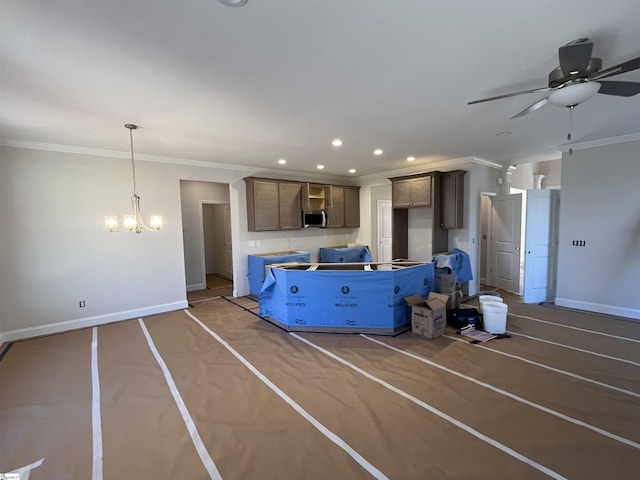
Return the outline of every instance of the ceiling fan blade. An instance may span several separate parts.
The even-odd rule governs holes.
[[[596,80],[624,73],[635,70],[640,69],[640,56],[630,60],[609,68],[596,72],[589,76],[589,80]]]
[[[552,89],[549,87],[540,88],[524,91],[516,92],[487,98],[471,101],[467,103],[469,105],[481,103],[500,99],[526,94],[532,93],[545,92]]]
[[[547,103],[548,103],[548,99],[546,97],[533,104],[517,114],[510,118],[512,119],[519,118],[539,109]]]
[[[601,85],[598,93],[617,96],[628,97],[633,96],[640,93],[640,83],[635,82],[615,81],[599,81],[600,85]]]
[[[586,71],[590,61],[593,48],[593,43],[589,41],[580,41],[579,43],[572,42],[559,48],[558,54],[560,66],[565,76],[569,76],[571,75],[578,76]],[[579,39],[583,40],[587,39]]]

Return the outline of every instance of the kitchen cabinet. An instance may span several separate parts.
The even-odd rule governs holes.
[[[421,211],[416,207],[430,207],[431,211],[426,208],[424,217],[429,223],[430,238],[412,238],[412,242],[432,247],[426,256],[448,251],[449,229],[462,228],[464,196],[464,179],[465,171],[454,171],[450,172],[432,172],[418,176],[391,178],[393,211],[392,216],[392,258],[397,259],[414,259],[409,249],[409,232],[412,226],[410,210],[414,213]],[[428,198],[424,197],[428,191]]]
[[[329,187],[329,193],[330,199],[329,204],[327,207],[327,228],[333,228],[344,227],[345,209],[344,187],[340,186],[332,186]]]
[[[344,227],[360,227],[360,203],[359,201],[360,195],[359,187],[344,187]]]
[[[328,186],[322,184],[307,183],[303,184],[302,207],[305,210],[325,210],[327,206],[327,201],[328,193],[327,195]]]
[[[301,229],[302,225],[301,213],[302,207],[302,187],[301,183],[251,177],[245,178],[247,202],[247,222],[249,231],[269,231]]]
[[[359,227],[360,223],[359,187],[351,186],[340,186],[332,185],[328,187],[327,224],[327,228],[354,227]]]
[[[465,171],[453,171],[451,172],[444,172],[440,174],[441,180],[441,192],[440,205],[441,211],[440,226],[445,229],[452,229],[463,228],[464,180]]]
[[[392,179],[392,200],[393,208],[407,208],[431,206],[431,187],[432,179],[431,175],[419,175],[421,176],[403,177]]]
[[[278,184],[279,190],[279,230],[293,230],[302,228],[301,204],[302,198],[302,184],[293,182],[284,182],[280,181]]]

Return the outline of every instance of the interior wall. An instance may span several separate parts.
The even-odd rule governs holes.
[[[481,218],[481,192],[489,192],[498,193],[501,188],[497,180],[503,175],[499,168],[481,163],[473,162],[464,178],[464,207],[463,222],[464,228],[449,231],[449,249],[458,248],[468,253],[472,270],[473,278],[468,285],[468,295],[475,295],[479,291],[480,281],[480,242],[481,228],[480,224]]]
[[[640,297],[637,292],[640,274],[640,189],[637,182],[640,177],[640,163],[638,156],[640,141],[624,143],[573,151],[573,155],[562,154],[562,198],[560,204],[558,268],[558,281],[555,301],[558,305],[589,310],[640,319]],[[573,246],[573,240],[586,240],[586,247]]]
[[[104,215],[118,215],[121,223],[122,216],[131,211],[131,165],[128,159],[0,146],[0,221],[13,227],[1,229],[0,237],[3,253],[0,257],[0,315],[3,329],[0,340],[11,340],[89,326],[186,307],[185,269],[180,201],[180,179],[201,179],[237,183],[248,172],[141,161],[136,162],[137,183],[143,217],[161,213],[165,225],[159,232],[144,232],[138,235],[125,231],[113,233],[104,230]],[[85,308],[78,307],[80,300],[85,302]]]

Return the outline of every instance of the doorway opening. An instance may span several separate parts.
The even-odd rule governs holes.
[[[233,294],[233,264],[230,207],[230,184],[209,182],[180,180],[185,278],[185,285],[188,302],[205,298]]]

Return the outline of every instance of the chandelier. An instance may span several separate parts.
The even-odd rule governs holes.
[[[123,229],[140,234],[143,229],[150,231],[158,231],[162,226],[162,216],[154,215],[150,217],[150,224],[148,227],[142,219],[140,208],[140,197],[137,191],[135,165],[133,143],[133,130],[139,128],[134,124],[126,124],[124,125],[129,131],[130,138],[131,156],[133,186],[133,190],[131,198],[132,204],[132,214],[124,215],[123,224]],[[117,216],[105,216],[105,228],[111,232],[119,231],[118,224],[118,220]]]

